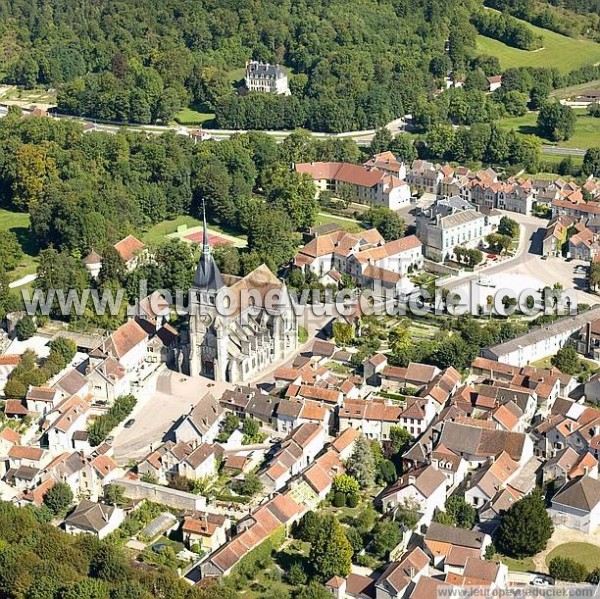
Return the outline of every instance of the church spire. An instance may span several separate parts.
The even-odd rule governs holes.
[[[202,253],[211,253],[211,248],[209,242],[207,225],[206,218],[206,213],[205,202],[203,199],[203,240]]]
[[[199,289],[217,291],[224,286],[224,283],[221,274],[212,254],[212,250],[209,241],[205,207],[204,201],[203,204],[203,232],[202,253],[195,272],[194,281],[194,286]]]

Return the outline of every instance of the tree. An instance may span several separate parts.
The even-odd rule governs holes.
[[[48,344],[51,351],[61,357],[61,360],[64,365],[63,367],[70,363],[73,358],[75,357],[77,349],[75,342],[62,336],[58,336]]]
[[[390,149],[399,161],[411,164],[417,157],[417,153],[411,136],[405,133],[398,133],[393,139],[390,145]]]
[[[257,420],[248,417],[244,419],[242,427],[242,431],[244,435],[243,444],[249,445],[254,443],[258,440],[260,432],[260,426]]]
[[[569,582],[584,582],[588,576],[587,568],[582,564],[573,559],[566,557],[557,556],[552,559],[548,565],[550,576],[557,580],[561,580]]]
[[[515,220],[510,218],[504,215],[501,219],[497,230],[499,234],[511,237],[512,238],[516,238],[519,233],[519,225]]]
[[[538,115],[537,124],[541,136],[554,141],[559,141],[568,140],[572,135],[574,131],[576,119],[576,115],[571,107],[561,104],[557,101],[548,101],[542,105]]]
[[[587,149],[584,157],[582,167],[582,172],[586,175],[600,176],[600,147],[594,147]]]
[[[452,366],[459,370],[463,370],[469,367],[478,350],[464,341],[460,336],[454,334],[451,336],[447,337],[438,344],[431,357],[432,362],[440,368],[444,369]]]
[[[0,231],[0,264],[2,264],[5,270],[10,271],[17,267],[24,255],[21,246],[18,241],[17,236],[11,231],[2,230],[4,231]]]
[[[372,207],[360,216],[361,221],[371,228],[376,228],[386,241],[393,241],[400,238],[404,235],[405,227],[404,221],[397,213],[386,207]]]
[[[312,580],[308,585],[302,587],[299,591],[294,597],[294,599],[331,599],[331,595],[327,589],[323,585],[319,584],[316,580]]]
[[[102,251],[102,265],[98,277],[98,281],[103,284],[109,281],[115,281],[121,284],[125,281],[127,270],[125,263],[117,250],[111,244],[107,244]]]
[[[358,494],[360,491],[360,487],[358,481],[354,478],[346,474],[342,474],[335,477],[332,487],[335,492],[340,492],[344,494]]]
[[[231,483],[233,491],[246,496],[252,496],[262,491],[263,485],[258,476],[254,473],[248,473],[243,480],[235,480]]]
[[[239,417],[235,413],[228,412],[223,421],[222,426],[222,431],[230,435],[238,429],[240,421]]]
[[[306,584],[308,578],[300,561],[294,561],[290,566],[286,575],[288,583],[294,586],[302,585]]]
[[[519,558],[532,556],[544,549],[554,530],[552,521],[546,510],[543,498],[539,492],[534,492],[518,501],[502,515],[496,542],[498,547],[503,554]]]
[[[509,249],[512,244],[512,239],[507,235],[503,235],[499,233],[489,233],[485,238],[485,240],[492,250],[501,253]]]
[[[346,494],[340,491],[335,491],[333,495],[332,503],[333,507],[335,507],[340,508],[345,506],[346,502]]]
[[[377,129],[373,137],[370,148],[372,154],[378,154],[384,151],[389,150],[392,142],[392,133],[385,127]]]
[[[402,532],[398,523],[390,520],[382,520],[377,522],[372,532],[372,543],[371,545],[372,551],[379,559],[386,559],[390,551],[396,547],[402,541]]]
[[[581,369],[581,361],[575,348],[571,346],[567,346],[558,350],[556,354],[551,359],[551,364],[563,372],[572,375],[577,374]]]
[[[122,485],[116,484],[111,484],[104,486],[104,497],[105,501],[109,504],[116,505],[123,505],[128,502],[125,496],[125,489]]]
[[[361,534],[357,529],[353,527],[348,527],[345,531],[346,536],[352,547],[354,555],[358,554],[364,547],[364,540]]]
[[[399,503],[396,515],[397,522],[403,524],[407,527],[413,529],[415,528],[420,518],[420,505],[414,498],[407,498]]]
[[[394,463],[389,460],[383,459],[377,463],[377,480],[378,484],[388,484],[392,483],[397,480],[397,475],[396,468],[394,465]]]
[[[335,575],[344,577],[349,574],[351,565],[352,547],[346,536],[342,527],[337,519],[331,515],[323,516],[320,527],[314,539],[311,543],[311,548],[309,554],[309,562],[316,574],[316,578],[325,582]]]
[[[462,528],[471,529],[475,524],[477,520],[477,512],[474,507],[467,503],[463,496],[452,496],[445,502],[446,511],[456,525]]]
[[[15,328],[16,335],[18,340],[23,341],[28,339],[32,337],[37,331],[37,327],[35,321],[32,317],[27,315],[22,318],[16,323]]]
[[[348,323],[340,322],[335,322],[333,325],[333,330],[334,338],[336,345],[342,347],[346,346],[350,344],[354,338],[354,334],[355,330],[353,325]]]
[[[312,543],[316,537],[321,525],[321,516],[312,511],[308,511],[293,528],[293,537],[306,542]]]
[[[376,470],[371,448],[365,436],[362,434],[356,439],[354,451],[347,461],[346,466],[347,473],[358,481],[360,487],[364,489],[369,488],[374,485]]]
[[[390,429],[390,444],[393,455],[403,452],[408,445],[411,441],[411,437],[410,434],[406,428],[398,426],[391,426]]]
[[[45,505],[56,515],[62,514],[72,503],[74,498],[73,493],[69,485],[63,482],[57,482],[54,486],[49,489],[44,496],[43,500]]]

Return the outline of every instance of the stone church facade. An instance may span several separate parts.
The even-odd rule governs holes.
[[[204,376],[219,381],[242,383],[250,381],[277,363],[291,356],[298,348],[298,322],[287,287],[263,264],[244,277],[235,277],[221,274],[214,260],[208,240],[205,223],[203,250],[195,275],[190,295],[189,338],[187,357],[188,372],[192,376]]]

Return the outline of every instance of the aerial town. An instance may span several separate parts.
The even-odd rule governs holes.
[[[452,0],[465,25],[439,5],[437,16],[417,2],[405,27],[392,0],[365,1],[365,18],[352,7],[294,9],[259,0],[250,8],[210,7],[150,8],[143,0],[99,10],[72,1],[62,8],[0,8],[0,47],[7,66],[0,66],[0,599],[438,599],[442,597],[593,596],[600,586],[600,130],[600,28],[588,9],[542,1],[526,11],[505,0],[477,3]],[[581,42],[581,60],[557,45]],[[527,55],[526,62],[510,61],[515,48]]]

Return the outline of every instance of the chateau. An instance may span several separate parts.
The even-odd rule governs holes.
[[[246,63],[245,85],[249,92],[259,92],[286,95],[290,95],[290,91],[288,85],[288,77],[284,70],[278,65],[273,65],[256,61],[251,61]]]
[[[247,382],[266,370],[272,365],[290,356],[298,347],[298,322],[287,287],[263,264],[244,277],[237,277],[221,274],[211,252],[205,221],[202,254],[197,267],[191,292],[189,326],[188,367],[190,376],[204,376],[215,380],[236,383]]]

